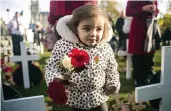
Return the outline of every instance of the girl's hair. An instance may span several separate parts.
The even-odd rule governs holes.
[[[68,26],[72,32],[76,34],[77,36],[77,30],[79,23],[83,20],[95,17],[99,17],[99,16],[103,17],[105,21],[104,28],[103,36],[101,42],[105,41],[107,39],[108,35],[108,16],[106,12],[104,11],[99,7],[95,5],[89,4],[87,4],[75,9],[72,13],[73,16],[71,20],[68,25]]]

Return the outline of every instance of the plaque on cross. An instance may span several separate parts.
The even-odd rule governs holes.
[[[150,85],[139,87],[138,86],[135,90],[135,100],[136,102],[140,102],[162,98],[161,102],[160,103],[160,111],[171,111],[171,87],[170,89],[171,84],[170,80],[171,76],[170,71],[171,73],[171,46],[164,46],[166,47],[162,47],[162,51],[161,68],[161,74],[160,83]]]
[[[37,60],[39,59],[39,56],[37,55],[27,55],[27,53],[26,46],[24,42],[20,42],[21,54],[21,55],[10,57],[10,61],[17,62],[21,61],[22,63],[23,77],[24,84],[24,88],[30,88],[29,72],[28,65],[28,61]]]

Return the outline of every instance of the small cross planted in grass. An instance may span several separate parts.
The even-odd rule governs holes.
[[[52,110],[52,106],[48,106],[47,102],[46,104],[45,102],[45,110],[48,111]]]

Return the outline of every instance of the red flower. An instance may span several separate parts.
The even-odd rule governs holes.
[[[78,48],[76,48],[72,49],[69,53],[68,56],[71,57],[71,64],[76,68],[81,68],[85,67],[85,66],[89,61],[90,59],[88,53],[86,51],[77,49]]]
[[[4,59],[1,59],[1,66],[4,65]]]
[[[49,83],[48,91],[47,91],[49,96],[53,101],[54,103],[58,105],[62,105],[66,104],[67,100],[68,100],[67,95],[65,91],[65,88],[63,84],[57,81],[52,81],[54,82]]]
[[[7,73],[8,72],[12,72],[13,69],[11,67],[7,66],[6,66],[2,68],[3,72]]]

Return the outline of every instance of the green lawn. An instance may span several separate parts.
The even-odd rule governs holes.
[[[49,103],[48,104],[53,106],[53,111],[70,111],[69,108],[65,107],[58,107],[51,102],[50,98],[47,97],[46,91],[47,87],[45,81],[43,80],[40,84],[31,88],[27,89],[19,88],[20,87],[15,87],[19,92],[22,96],[23,97],[33,96],[40,95],[44,95],[45,97],[45,101]],[[127,97],[128,93],[133,93],[134,91],[134,89],[132,79],[130,80],[126,80],[124,69],[125,65],[125,61],[124,58],[118,57],[116,57],[117,61],[118,61],[119,65],[118,69],[120,73],[121,87],[119,95],[124,98]],[[157,51],[155,55],[154,62],[155,60],[154,70],[156,71],[160,70],[161,60],[161,52],[159,51]],[[40,68],[41,66],[42,70],[45,64],[46,58],[47,60],[50,54],[50,52],[45,52],[45,54],[41,55],[40,56],[40,60],[38,61],[40,64]],[[149,107],[144,111],[152,111]],[[112,101],[112,97],[108,100],[111,101]]]

